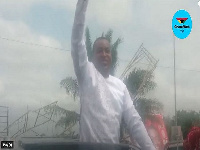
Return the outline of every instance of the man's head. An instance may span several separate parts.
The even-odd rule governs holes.
[[[106,38],[102,37],[100,37],[96,39],[93,45],[93,56],[92,61],[96,68],[104,77],[108,77],[109,76],[111,63],[112,62],[111,47],[109,42]]]

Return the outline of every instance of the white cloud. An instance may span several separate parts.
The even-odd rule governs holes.
[[[100,23],[102,27],[103,26],[117,26],[121,25],[125,23],[127,24],[130,22],[130,18],[134,17],[131,11],[133,1],[129,0],[121,2],[120,0],[112,0],[106,1],[108,0],[103,0],[101,1],[89,1],[88,12],[87,11],[88,17],[88,19],[96,20],[97,22],[95,23]]]
[[[0,3],[0,8],[1,12],[0,17],[3,16],[3,18],[11,20],[22,20],[24,19],[24,15],[25,17],[29,11],[31,11],[32,6],[37,5],[45,5],[43,4],[50,6],[55,9],[65,9],[68,11],[74,11],[76,4],[76,0],[61,0],[57,1],[53,0],[19,0],[15,1],[1,0]]]
[[[12,121],[27,111],[27,106],[31,110],[41,107],[45,105],[49,104],[54,101],[57,101],[62,104],[63,107],[67,108],[76,108],[76,106],[69,107],[73,104],[72,99],[65,94],[65,89],[60,88],[59,82],[67,76],[74,75],[73,71],[72,62],[70,51],[63,51],[55,49],[48,48],[41,46],[36,46],[29,44],[24,44],[19,42],[15,42],[8,40],[0,39],[0,54],[1,64],[0,79],[1,77],[0,87],[1,105],[9,106],[10,110],[10,118]],[[27,26],[21,22],[15,21],[7,21],[1,18],[0,19],[0,32],[2,36],[6,36],[6,38],[22,41],[28,43],[32,43],[58,48],[62,48],[59,42],[52,38],[38,34],[36,34]],[[70,49],[69,47],[66,49]]]

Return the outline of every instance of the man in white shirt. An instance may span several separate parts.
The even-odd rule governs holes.
[[[78,0],[76,8],[75,16],[72,33],[71,42],[71,46],[72,50],[71,52],[73,60],[75,72],[78,80],[81,106],[80,111],[80,142],[119,143],[120,131],[120,126],[122,118],[123,118],[129,130],[130,136],[136,139],[142,149],[147,150],[155,150],[151,140],[148,135],[139,115],[135,109],[132,101],[126,86],[122,81],[115,77],[109,75],[111,62],[112,60],[109,42],[104,38],[98,38],[95,42],[93,48],[93,56],[92,63],[88,61],[86,48],[84,38],[84,34],[85,16],[88,3],[88,0]]]

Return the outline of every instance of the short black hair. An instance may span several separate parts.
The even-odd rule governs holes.
[[[110,45],[110,41],[105,37],[100,37],[96,38],[96,39],[93,44],[92,55],[93,57],[94,53],[95,50],[94,50],[96,42],[100,40],[107,40]]]
[[[109,44],[110,44],[109,40],[105,37],[98,37],[93,44],[93,53],[94,51],[94,47],[97,41],[102,40],[107,40]]]

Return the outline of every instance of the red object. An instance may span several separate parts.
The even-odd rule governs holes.
[[[200,150],[200,127],[195,127],[191,128],[191,129],[188,134],[186,140],[185,139],[183,145],[185,150]]]
[[[175,18],[178,20],[187,20],[189,18]]]
[[[168,143],[168,137],[165,125],[163,120],[163,116],[159,114],[154,114],[156,115],[152,115],[145,120],[145,126],[149,135],[153,142],[155,147],[156,147],[157,150],[163,150],[165,145]]]

